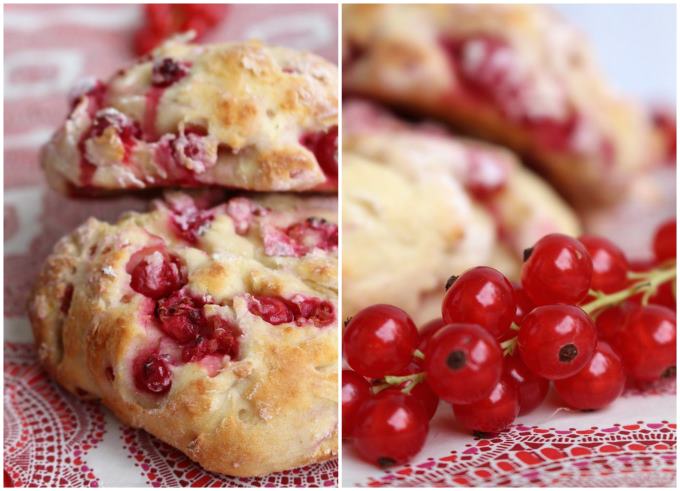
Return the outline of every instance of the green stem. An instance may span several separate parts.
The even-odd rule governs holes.
[[[417,373],[403,376],[386,376],[384,379],[388,386],[397,385],[401,384],[406,382],[406,386],[401,390],[405,394],[409,394],[414,387],[425,379],[425,372],[421,372]]]
[[[657,290],[660,285],[675,278],[676,276],[676,266],[675,262],[666,269],[657,269],[647,272],[642,276],[634,275],[641,279],[629,288],[609,294],[591,290],[590,294],[596,297],[594,300],[586,304],[581,307],[585,312],[591,315],[596,312],[604,308],[620,303],[629,298],[641,292],[644,292],[642,301],[645,305],[648,300]]]
[[[421,359],[422,361],[425,357],[424,353],[422,352],[418,349],[416,349],[413,354],[414,358]]]

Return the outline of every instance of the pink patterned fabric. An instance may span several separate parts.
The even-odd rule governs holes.
[[[453,451],[448,455],[421,463],[390,470],[383,477],[368,480],[365,484],[372,487],[391,486],[415,487],[420,486],[455,487],[461,486],[506,487],[554,486],[565,487],[604,487],[671,486],[675,479],[676,445],[676,425],[668,422],[646,423],[640,421],[634,424],[562,430],[532,426],[515,425],[510,429],[490,439],[479,439],[467,445],[464,451]]]
[[[5,408],[4,470],[6,486],[179,486],[203,484],[213,486],[334,486],[337,482],[337,461],[250,480],[235,479],[206,472],[179,453],[145,433],[115,425],[100,404],[80,401],[53,384],[39,367],[25,313],[25,305],[36,274],[57,240],[91,216],[111,221],[127,210],[143,210],[149,205],[142,197],[99,200],[69,200],[47,189],[38,161],[38,150],[67,114],[69,90],[87,76],[106,78],[133,58],[132,36],[142,20],[140,5],[8,5],[5,9],[5,139],[4,152],[5,288],[4,292]],[[337,63],[337,5],[232,5],[223,24],[205,37],[204,42],[251,38],[316,52]]]

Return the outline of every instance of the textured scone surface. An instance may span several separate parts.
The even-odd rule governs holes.
[[[343,116],[343,304],[345,317],[372,303],[395,303],[413,314],[419,320],[430,320],[425,316],[436,316],[446,279],[471,267],[482,264],[494,266],[513,279],[517,274],[523,250],[547,233],[559,232],[576,236],[581,229],[574,213],[545,182],[525,169],[511,153],[493,145],[455,136],[434,125],[415,125],[404,123],[380,108],[361,101],[350,101],[344,105]]]
[[[105,83],[92,81],[73,94],[70,115],[43,149],[41,160],[50,184],[61,191],[90,193],[171,186],[200,187],[207,185],[263,191],[334,189],[337,183],[337,67],[316,55],[254,42],[242,42],[207,45],[188,44],[179,38],[167,42],[150,55],[119,71]]]
[[[337,202],[333,198],[276,196],[253,199],[238,197],[213,207],[179,193],[160,203],[150,213],[125,215],[114,226],[91,219],[58,243],[39,277],[28,308],[42,364],[57,381],[72,392],[100,399],[127,424],[142,428],[174,446],[209,470],[236,476],[260,475],[329,459],[337,453],[337,213]]]
[[[348,5],[343,9],[343,82],[345,90],[381,100],[418,114],[442,119],[474,135],[504,144],[534,160],[543,174],[577,205],[614,201],[636,171],[658,160],[660,148],[648,116],[637,104],[620,96],[605,81],[590,54],[590,49],[582,35],[547,8],[538,6],[457,4],[453,5]],[[606,180],[607,190],[599,185]]]

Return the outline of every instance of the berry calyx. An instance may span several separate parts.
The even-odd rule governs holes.
[[[457,422],[466,429],[473,431],[487,433],[496,433],[507,429],[514,421],[519,413],[520,406],[519,404],[517,390],[514,384],[505,379],[501,379],[496,385],[488,396],[476,402],[465,405],[453,404],[453,410]]]
[[[629,268],[628,260],[622,250],[612,242],[602,237],[586,235],[580,237],[579,240],[585,247],[591,258],[593,266],[593,270],[591,288],[602,292],[609,293],[625,288],[628,283],[628,279],[627,275]]]
[[[408,365],[418,344],[418,333],[413,321],[403,310],[390,305],[378,304],[366,308],[355,314],[347,325],[343,339],[343,353],[350,367],[365,377],[374,378],[379,378],[392,373],[397,373]]]
[[[504,357],[503,375],[506,379],[514,384],[517,392],[519,407],[519,415],[527,414],[534,410],[544,401],[549,389],[549,381],[530,370],[521,359],[517,351],[513,355]]]
[[[638,382],[650,382],[658,379],[670,368],[676,365],[676,314],[668,308],[656,305],[649,305],[644,307],[637,307],[628,315],[626,323],[616,339],[612,340],[612,346],[621,359],[627,376],[632,380]]]
[[[426,350],[424,364],[427,383],[441,399],[454,404],[469,404],[489,395],[500,378],[502,370],[502,354],[497,342],[486,330],[477,325],[469,324],[451,324],[440,330],[432,336]]]
[[[380,393],[366,402],[360,409],[356,418],[357,423],[352,434],[355,449],[361,458],[368,462],[383,468],[406,462],[418,453],[424,445],[428,430],[428,421],[420,404],[416,401],[403,394],[395,393],[390,393],[380,396]]]
[[[147,392],[158,395],[166,394],[170,389],[172,384],[172,373],[167,362],[162,355],[155,353],[143,353],[136,358],[133,364],[133,370],[135,385],[138,389]]]
[[[356,424],[356,416],[360,408],[371,396],[370,385],[366,379],[355,372],[351,370],[342,370],[342,433],[343,439],[349,438]]]
[[[597,341],[596,331],[592,320],[584,311],[577,307],[569,305],[558,304],[538,307],[531,311],[521,322],[518,337],[518,346],[521,357],[528,368],[546,379],[555,380],[572,376],[585,366],[593,355]]]
[[[524,290],[535,305],[543,305],[559,303],[577,304],[585,298],[590,288],[593,269],[592,261],[584,245],[575,239],[561,234],[549,234],[540,239],[532,249],[527,260],[523,264],[521,274],[521,283]]]
[[[653,248],[655,257],[658,262],[662,262],[668,260],[676,258],[677,251],[676,238],[676,219],[671,219],[659,226],[655,233],[653,241]]]
[[[574,409],[589,410],[600,409],[608,405],[619,397],[624,389],[625,381],[625,375],[621,361],[618,356],[606,342],[599,342],[591,360],[579,371],[571,377],[555,381],[555,389],[565,403]]]
[[[516,305],[512,285],[502,274],[493,268],[485,267],[477,267],[467,271],[455,280],[446,292],[442,305],[442,317],[445,323],[467,323],[480,325],[488,331],[497,339],[501,339],[506,336],[515,315]]]

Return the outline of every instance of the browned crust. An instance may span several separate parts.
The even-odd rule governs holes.
[[[337,329],[333,326],[321,330],[312,327],[270,326],[249,313],[243,298],[224,300],[231,306],[245,335],[242,341],[243,359],[228,363],[221,373],[211,379],[198,364],[181,365],[173,370],[173,387],[166,397],[156,398],[136,391],[131,374],[131,357],[148,342],[149,335],[140,322],[139,313],[146,299],[130,289],[125,266],[130,255],[148,239],[147,229],[158,233],[158,224],[165,221],[164,210],[144,214],[129,213],[114,226],[91,219],[58,242],[37,280],[29,302],[29,314],[41,362],[51,376],[68,390],[81,396],[98,398],[127,424],[142,428],[179,449],[208,470],[236,476],[262,475],[329,459],[337,454]],[[222,279],[221,287],[241,277],[249,279],[251,291],[261,282],[274,292],[283,294],[301,290],[337,302],[337,268],[332,257],[326,258],[325,277],[315,277],[316,284],[293,277],[296,268],[304,268],[304,259],[267,267],[256,256],[235,252],[236,260],[203,259],[209,262],[204,267]],[[61,311],[62,299],[69,285],[73,285],[73,297],[67,313]],[[195,287],[211,290],[210,282],[203,282],[192,265],[189,272],[191,282],[206,283]],[[177,243],[170,244],[180,254],[201,254]],[[115,378],[112,383],[105,375],[108,366],[114,370]],[[296,206],[304,209],[304,200],[287,197]],[[220,245],[211,244],[214,252]]]
[[[320,188],[328,179],[313,153],[300,142],[307,133],[322,133],[337,125],[338,117],[337,67],[318,56],[281,47],[267,46],[258,42],[244,42],[197,46],[174,40],[156,49],[150,59],[141,60],[124,70],[119,70],[107,83],[106,108],[113,109],[145,127],[146,95],[150,87],[153,62],[167,57],[192,64],[189,74],[165,90],[159,102],[155,123],[156,136],[180,134],[186,125],[197,125],[205,128],[217,152],[217,162],[194,174],[194,187],[209,185],[256,191],[302,191]],[[69,187],[77,189],[86,186],[104,191],[118,191],[143,188],[167,187],[164,167],[155,160],[159,141],[137,142],[127,160],[118,137],[89,139],[103,160],[97,166],[91,183],[84,183],[80,172],[81,158],[78,147],[81,137],[91,124],[91,117],[85,109],[87,101],[81,101],[71,112],[68,119],[45,146],[41,155],[41,163],[51,186],[62,193]]]

